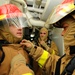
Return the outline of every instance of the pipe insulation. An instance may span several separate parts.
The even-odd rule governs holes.
[[[27,5],[24,0],[11,0],[10,3],[12,3],[16,5],[20,8],[22,8],[20,9],[24,12],[22,13],[25,13],[25,17],[27,18],[28,24],[30,27],[33,26],[38,26],[43,27],[45,23],[45,22],[41,20],[37,20],[33,18],[33,17],[30,13],[27,8]]]
[[[0,6],[4,4],[6,4],[10,3],[10,0],[0,0]]]

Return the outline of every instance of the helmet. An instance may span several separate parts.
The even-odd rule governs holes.
[[[57,22],[69,14],[75,10],[74,0],[64,0],[61,4],[55,7],[50,16],[49,24],[53,24]]]
[[[12,15],[10,14],[13,14],[13,17],[16,16],[20,16],[17,14],[22,12],[15,6],[11,4],[5,4],[7,5],[0,6],[0,17],[1,15],[0,20],[4,18],[10,18]],[[3,18],[3,16],[4,16],[4,17]]]
[[[19,25],[22,26],[26,26],[27,25],[26,18],[25,18],[23,13],[19,10],[19,8],[12,4],[7,4],[0,6],[0,21],[3,21],[3,23],[6,23],[9,25],[10,22],[14,25],[18,27]],[[5,21],[6,21],[7,22],[5,22]]]

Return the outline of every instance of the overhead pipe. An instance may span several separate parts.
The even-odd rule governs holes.
[[[33,26],[38,26],[43,27],[45,23],[45,22],[41,20],[37,20],[33,18],[33,17],[30,13],[27,8],[27,5],[24,0],[11,0],[10,3],[14,3],[12,2],[16,3],[15,2],[19,3],[23,5],[22,8],[23,6],[23,14],[24,12],[27,19],[28,23],[30,27]],[[21,10],[22,10],[22,9],[21,8]]]

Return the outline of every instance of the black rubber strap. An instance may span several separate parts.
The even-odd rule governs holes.
[[[65,74],[69,75],[73,75],[72,74],[75,68],[75,55],[66,66],[61,75],[65,75]]]
[[[2,57],[0,59],[0,65],[2,63],[5,57],[5,54],[2,50]]]
[[[2,63],[5,57],[5,54],[2,48],[2,45],[0,43],[0,50],[2,53],[2,55],[0,59],[0,65]]]
[[[55,71],[55,75],[60,75],[60,71],[61,59],[67,54],[65,54],[60,58],[59,59],[57,62]]]

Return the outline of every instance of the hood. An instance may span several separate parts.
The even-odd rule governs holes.
[[[74,53],[75,55],[75,19],[72,17],[67,18],[63,19],[63,22],[68,24],[69,26],[64,35],[64,42],[65,50],[66,54],[73,54]]]
[[[17,38],[12,35],[9,31],[6,25],[4,28],[4,26],[0,26],[0,40],[4,40],[10,43],[17,43],[21,41],[22,39]]]
[[[44,27],[40,29],[40,31],[39,35],[43,33],[45,33],[45,36],[41,37],[40,35],[39,40],[39,41],[42,40],[47,41],[48,35],[48,29]]]

